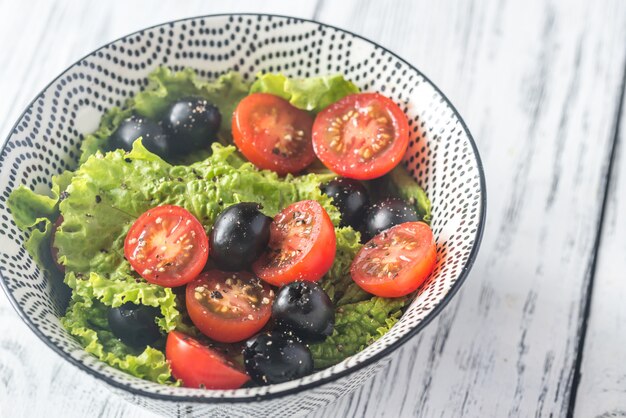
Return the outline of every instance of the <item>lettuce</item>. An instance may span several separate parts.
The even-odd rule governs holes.
[[[273,216],[286,206],[299,200],[313,199],[318,201],[325,207],[334,223],[339,224],[339,212],[319,189],[321,178],[314,174],[282,178],[269,171],[260,171],[236,155],[234,147],[224,147],[214,143],[212,155],[205,160],[188,166],[173,166],[147,151],[138,140],[129,154],[119,150],[103,155],[99,153],[89,158],[76,172],[66,192],[67,196],[59,205],[64,221],[58,230],[54,244],[59,250],[59,260],[69,271],[85,273],[94,272],[113,276],[133,274],[128,263],[123,256],[123,243],[126,232],[135,219],[149,208],[164,204],[172,204],[184,207],[203,223],[208,234],[217,215],[225,208],[235,203],[247,201],[260,202],[267,216]]]
[[[320,280],[320,284],[336,306],[340,306],[349,303],[353,303],[367,299],[371,296],[361,289],[352,279],[349,272],[350,266],[356,254],[362,246],[360,242],[360,234],[349,227],[336,228],[336,233],[337,247],[335,261],[327,274]]]
[[[175,294],[170,289],[140,281],[130,276],[113,280],[92,272],[87,277],[70,272],[66,274],[65,282],[73,290],[70,304],[65,316],[61,320],[62,324],[84,346],[86,351],[112,366],[138,377],[161,383],[171,383],[171,371],[162,351],[157,348],[149,346],[142,350],[129,347],[115,337],[109,328],[107,319],[108,309],[127,303],[142,304],[159,308],[162,316],[156,321],[164,334],[182,325]],[[161,347],[164,340],[160,339],[154,344]]]
[[[288,100],[291,104],[300,109],[314,112],[318,112],[335,102],[350,94],[359,92],[359,88],[339,74],[335,75],[297,79],[289,78],[281,74],[271,73],[259,74],[256,81],[251,85],[250,93],[260,92],[273,94]]]
[[[42,221],[51,219],[57,211],[58,193],[53,191],[54,197],[37,194],[24,186],[20,184],[10,195],[8,201],[8,205],[17,226],[21,229],[26,229],[34,227]]]
[[[431,203],[425,192],[402,165],[399,165],[389,173],[389,177],[393,186],[398,196],[407,201],[415,207],[420,218],[429,225],[432,217],[431,210]]]
[[[188,96],[202,96],[219,106],[223,120],[219,138],[222,143],[230,144],[230,118],[237,103],[250,92],[260,91],[279,95],[301,109],[316,112],[347,95],[358,92],[356,86],[339,75],[298,80],[275,74],[260,75],[251,88],[237,73],[228,73],[213,82],[200,81],[190,68],[178,73],[161,67],[149,76],[149,84],[146,89],[128,100],[123,108],[112,108],[105,113],[97,131],[86,136],[81,146],[80,167],[75,171],[53,177],[50,195],[38,194],[22,186],[15,189],[7,201],[17,226],[26,234],[25,247],[41,267],[52,264],[50,249],[53,222],[62,214],[63,220],[55,235],[54,245],[58,250],[58,261],[66,267],[65,283],[72,289],[72,297],[62,323],[91,354],[112,366],[138,377],[161,383],[173,383],[170,370],[162,350],[162,339],[144,350],[131,348],[115,338],[108,326],[108,309],[130,303],[159,307],[162,316],[156,321],[164,334],[175,329],[194,335],[198,331],[184,319],[184,309],[171,290],[147,283],[137,275],[124,257],[124,239],[131,224],[145,211],[158,205],[172,204],[184,207],[200,220],[208,234],[216,217],[224,208],[239,202],[252,201],[260,203],[266,215],[273,216],[289,204],[306,199],[316,200],[325,208],[336,228],[337,251],[333,266],[320,282],[337,307],[336,331],[325,342],[313,345],[311,349],[318,368],[334,364],[355,353],[381,336],[398,320],[405,299],[372,298],[352,281],[349,270],[352,260],[361,247],[359,233],[348,227],[339,227],[340,215],[329,197],[321,193],[319,186],[335,177],[334,173],[323,170],[304,175],[280,177],[272,172],[257,169],[241,157],[232,146],[213,144],[211,151],[197,153],[183,165],[170,164],[147,150],[138,139],[129,153],[119,150],[107,152],[107,140],[123,120],[133,113],[158,120],[172,101]],[[404,183],[408,174],[387,177],[398,194],[407,193],[426,219],[430,216],[430,203],[423,192],[414,182]]]
[[[159,67],[148,76],[148,84],[146,88],[127,101],[123,109],[114,107],[108,110],[103,116],[97,131],[86,136],[81,145],[81,155],[79,164],[84,163],[88,157],[99,151],[105,151],[107,140],[123,120],[127,118],[133,113],[155,120],[162,118],[169,104],[184,97],[195,96],[203,97],[218,107],[222,117],[221,127],[218,136],[221,142],[225,144],[231,143],[231,121],[233,112],[239,101],[248,94],[249,86],[237,72],[228,72],[214,81],[206,81],[198,79],[196,72],[189,68],[179,72],[173,72],[165,67]],[[205,157],[207,153],[198,153],[193,156],[193,161],[197,161]]]
[[[387,298],[373,297],[372,299],[342,306],[338,308],[335,320],[335,328],[332,334],[323,342],[310,345],[316,370],[334,365],[364,349],[390,330],[393,325],[398,321],[402,313],[401,309],[403,308],[407,300],[406,298],[397,298],[393,299]]]
[[[400,164],[390,172],[384,176],[371,182],[370,187],[371,193],[375,199],[385,198],[391,195],[401,198],[413,205],[420,219],[430,225],[432,217],[431,208],[431,203],[426,193],[413,178],[404,166]]]
[[[59,250],[59,260],[67,270],[65,281],[73,290],[72,301],[62,324],[84,345],[86,350],[111,365],[139,377],[163,383],[170,380],[169,370],[161,352],[152,346],[139,353],[114,338],[106,322],[106,310],[128,302],[160,307],[163,318],[158,320],[163,333],[175,328],[186,330],[174,294],[168,289],[146,283],[132,269],[123,255],[123,242],[129,226],[146,210],[159,204],[175,204],[187,209],[202,222],[208,233],[218,214],[227,206],[244,201],[260,202],[266,215],[273,216],[290,203],[306,199],[316,200],[325,208],[336,227],[337,253],[333,266],[321,282],[338,307],[336,330],[325,342],[312,347],[318,367],[336,362],[356,352],[392,326],[402,304],[377,298],[372,299],[351,280],[349,270],[352,259],[361,246],[358,233],[349,227],[339,227],[340,215],[329,197],[321,193],[319,185],[335,176],[328,174],[311,174],[281,178],[271,171],[260,171],[237,155],[234,148],[214,144],[211,156],[205,160],[186,166],[171,165],[145,149],[139,139],[130,153],[119,150],[90,156],[78,170],[57,183],[50,198],[41,196],[22,188],[16,190],[11,196],[10,202],[19,225],[27,231],[43,218],[49,226],[59,211],[64,219],[56,234],[55,245]],[[64,183],[64,199],[58,203],[60,183]],[[29,240],[38,239],[39,229],[31,230]]]
[[[163,352],[149,346],[142,351],[133,350],[114,337],[106,322],[108,308],[96,300],[84,299],[74,297],[65,315],[61,320],[63,325],[81,344],[87,352],[110,365],[137,377],[164,384],[171,383],[171,372]]]
[[[227,206],[244,201],[260,202],[266,215],[273,216],[290,203],[307,199],[316,200],[325,208],[334,224],[339,225],[340,215],[329,197],[321,193],[319,185],[333,177],[327,174],[279,177],[274,172],[257,170],[252,164],[244,162],[236,153],[234,148],[214,144],[211,156],[203,161],[186,166],[171,165],[145,149],[139,139],[130,154],[119,150],[90,156],[72,176],[60,204],[54,197],[46,198],[28,191],[18,191],[13,197],[21,225],[30,225],[41,216],[52,218],[51,213],[60,211],[65,219],[57,231],[54,245],[59,249],[59,260],[66,268],[66,282],[73,290],[72,302],[62,323],[90,352],[109,364],[139,377],[161,382],[169,381],[169,372],[158,350],[150,348],[138,353],[112,337],[106,321],[106,310],[128,302],[160,307],[163,318],[158,321],[164,333],[174,328],[185,329],[174,295],[171,290],[145,283],[132,269],[123,255],[124,238],[129,227],[145,210],[160,204],[174,204],[184,207],[201,220],[208,233],[218,214]],[[368,296],[364,293],[355,293],[356,288],[349,275],[349,267],[354,254],[360,247],[358,234],[351,228],[337,228],[338,250],[334,265],[324,280],[327,286],[332,286],[338,300],[346,295],[357,301]],[[34,204],[29,211],[20,210],[31,201],[45,203],[41,205]]]
[[[160,327],[164,332],[168,332],[176,328],[182,319],[176,305],[176,297],[170,288],[166,288],[143,281],[137,281],[135,277],[131,276],[114,280],[92,272],[86,277],[71,272],[66,275],[65,282],[73,291],[73,300],[97,300],[108,307],[118,307],[126,303],[142,304],[159,308],[163,317],[157,320]]]
[[[8,199],[7,204],[17,226],[28,234],[24,245],[26,249],[40,267],[52,265],[50,250],[50,239],[52,232],[52,225],[58,217],[58,203],[62,192],[64,192],[72,176],[71,172],[64,172],[57,176],[53,176],[52,183],[51,196],[38,194],[22,185],[13,190]]]
[[[226,137],[230,136],[232,114],[240,100],[247,96],[250,85],[245,82],[240,74],[235,72],[229,72],[212,81],[199,80],[194,70],[187,68],[179,72],[173,72],[165,67],[160,67],[148,76],[149,84],[146,88],[129,101],[128,106],[134,109],[136,113],[149,118],[157,120],[161,118],[167,108],[172,102],[185,97],[194,96],[203,97],[218,107],[222,116],[221,133]]]
[[[105,150],[108,139],[118,127],[122,121],[132,115],[132,111],[130,108],[122,109],[114,107],[105,112],[100,121],[98,129],[94,132],[85,136],[85,137],[81,144],[81,153],[79,161],[79,165],[85,162],[89,156],[90,156],[101,150]]]

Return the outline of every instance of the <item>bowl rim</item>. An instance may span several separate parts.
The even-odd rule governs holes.
[[[289,19],[316,24],[342,32],[367,42],[392,55],[418,74],[435,89],[456,116],[467,136],[475,156],[480,184],[480,210],[477,228],[474,237],[474,244],[460,274],[447,293],[435,307],[413,328],[379,352],[364,360],[336,373],[312,382],[280,391],[239,397],[210,397],[183,396],[155,393],[137,389],[119,382],[89,367],[66,353],[46,337],[29,318],[13,296],[0,269],[0,284],[10,303],[20,317],[37,337],[62,358],[93,377],[114,387],[136,395],[162,401],[208,404],[222,404],[267,401],[299,393],[334,381],[354,373],[381,360],[399,348],[416,335],[436,317],[455,295],[469,274],[479,251],[485,227],[487,198],[486,182],[482,161],[474,139],[464,120],[453,104],[434,82],[413,65],[389,49],[363,36],[345,29],[311,19],[270,13],[216,13],[189,17],[166,21],[143,28],[117,38],[89,52],[65,68],[51,81],[42,88],[26,106],[10,130],[0,150],[0,156],[4,152],[19,123],[41,95],[69,70],[97,52],[121,40],[142,34],[146,31],[166,25],[206,18],[251,16]]]

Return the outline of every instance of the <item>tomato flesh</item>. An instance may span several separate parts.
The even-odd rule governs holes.
[[[402,159],[408,147],[408,123],[405,113],[390,99],[377,93],[360,93],[347,96],[323,110],[317,115],[313,127],[313,145],[315,154],[328,168],[345,177],[362,180],[377,178],[392,170]]]
[[[270,240],[268,245],[269,249],[253,264],[253,270],[258,277],[272,285],[279,286],[298,280],[317,281],[329,270],[333,263],[336,250],[336,239],[334,227],[327,213],[317,201],[307,200],[294,203],[281,211],[274,219],[270,227]]]
[[[255,334],[263,328],[269,320],[271,315],[271,308],[274,298],[274,292],[269,286],[248,272],[225,272],[217,270],[213,270],[201,274],[186,286],[186,304],[189,315],[192,321],[201,332],[216,341],[230,343],[244,340]]]
[[[311,141],[312,117],[305,111],[296,108],[280,97],[265,93],[254,93],[243,99],[238,105],[233,115],[232,128],[234,142],[243,155],[258,168],[272,170],[282,175],[289,173],[297,173],[312,163],[315,158]]]
[[[352,278],[359,286],[367,292],[382,297],[399,297],[404,296],[414,291],[425,282],[432,272],[436,264],[437,259],[436,246],[433,234],[429,226],[422,222],[407,222],[393,227],[377,235],[364,245],[353,260],[350,270]]]
[[[176,331],[171,331],[168,335],[166,345],[166,358],[169,363],[174,378],[182,380],[183,387],[213,389],[238,389],[250,380],[249,376],[238,368],[218,352],[187,335]]]
[[[133,268],[148,282],[166,287],[174,287],[183,285],[194,279],[201,271],[207,262],[209,249],[208,238],[203,227],[195,217],[184,208],[172,205],[162,205],[149,210],[140,216],[131,227],[125,239],[124,253]]]

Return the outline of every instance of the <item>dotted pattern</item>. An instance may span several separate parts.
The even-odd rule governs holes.
[[[113,389],[130,400],[167,415],[204,416],[224,415],[243,416],[287,415],[316,409],[353,390],[378,369],[381,363],[374,363],[342,378],[304,392],[255,403],[207,404],[213,398],[236,398],[278,393],[327,378],[363,362],[385,349],[418,325],[442,300],[454,285],[468,262],[480,221],[482,195],[480,170],[468,134],[458,116],[433,85],[398,57],[363,39],[337,29],[300,19],[250,15],[233,15],[198,18],[161,25],[133,34],[97,50],[68,69],[37,97],[20,119],[0,156],[0,269],[10,296],[44,337],[74,360],[85,365],[94,372],[132,389],[158,394],[191,397],[206,403],[161,401],[132,394],[118,388]],[[23,248],[23,237],[14,224],[5,204],[10,192],[20,183],[43,193],[50,188],[50,176],[75,167],[82,135],[96,128],[101,112],[112,106],[118,106],[147,83],[146,75],[161,64],[177,70],[192,66],[204,78],[214,78],[229,70],[237,70],[250,80],[259,71],[280,71],[290,76],[303,77],[339,72],[351,79],[364,91],[378,91],[393,98],[409,116],[410,144],[404,163],[432,200],[434,221],[432,226],[437,239],[439,259],[434,275],[422,287],[404,315],[388,334],[360,353],[335,366],[299,380],[266,387],[225,391],[204,391],[168,387],[137,379],[110,367],[84,352],[60,325],[58,318],[62,314],[63,298],[56,277],[39,269]]]

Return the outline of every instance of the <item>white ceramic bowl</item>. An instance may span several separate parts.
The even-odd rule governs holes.
[[[320,407],[355,389],[386,363],[386,356],[422,329],[454,295],[467,275],[478,251],[484,223],[486,198],[483,171],[476,146],[463,120],[440,90],[413,66],[383,47],[352,33],[316,22],[281,16],[238,14],[198,17],[163,24],[139,31],[104,46],[76,62],[49,84],[30,104],[16,123],[0,155],[0,268],[2,286],[14,307],[32,330],[51,348],[71,363],[103,382],[126,399],[166,415],[217,416],[272,416],[302,414]],[[169,387],[138,379],[112,368],[86,353],[61,325],[58,318],[64,314],[63,289],[50,274],[38,268],[23,247],[23,237],[14,224],[5,204],[10,192],[20,183],[40,191],[49,190],[51,175],[76,167],[79,144],[83,135],[95,129],[104,110],[119,105],[145,85],[148,73],[161,64],[177,70],[187,67],[195,68],[202,77],[213,78],[228,70],[238,70],[250,79],[259,71],[275,71],[298,77],[342,73],[365,91],[378,91],[394,99],[409,116],[410,144],[404,161],[413,176],[425,189],[433,204],[433,227],[438,247],[438,263],[434,274],[421,289],[399,322],[383,337],[359,353],[335,366],[294,381],[257,388],[217,391]]]

